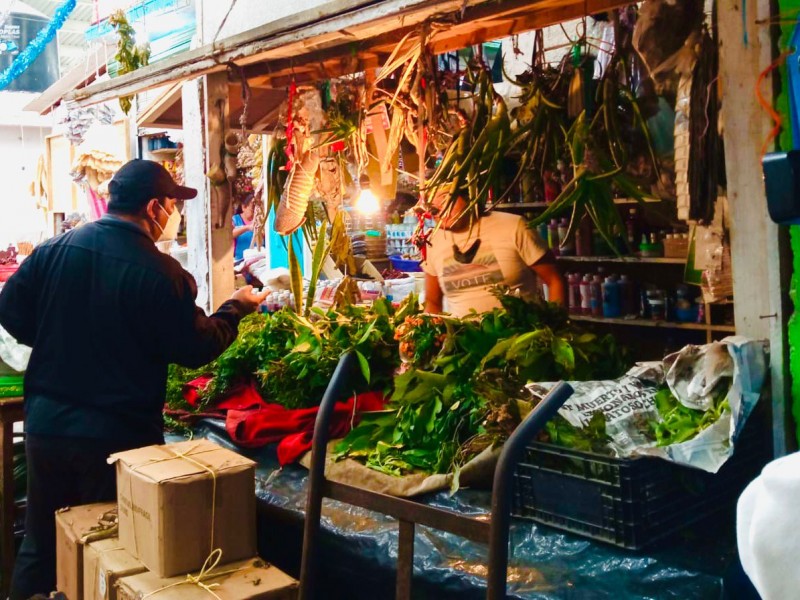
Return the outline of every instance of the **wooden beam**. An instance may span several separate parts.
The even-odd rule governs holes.
[[[366,2],[353,0],[328,2],[322,7],[288,17],[222,41],[215,45],[198,48],[115,79],[73,92],[69,97],[84,105],[139,92],[168,82],[223,70],[229,61],[246,66],[257,75],[274,74],[273,62],[283,70],[287,61],[296,71],[300,65],[364,53],[391,50],[392,44],[423,21],[432,18],[455,23],[450,32],[441,36],[442,44],[436,51],[446,51],[466,42],[490,41],[503,36],[536,28],[571,18],[625,4],[617,0],[506,0],[501,3],[491,0],[389,0]],[[482,27],[480,21],[485,21],[490,25]],[[263,64],[259,69],[249,65]]]
[[[232,216],[232,182],[210,187],[210,279],[211,306],[214,311],[233,294],[234,290]],[[206,128],[206,173],[215,166],[224,170],[223,142],[229,120],[229,89],[227,72],[210,74],[206,78],[205,102]]]
[[[321,6],[267,24],[221,41],[182,53],[106,82],[101,82],[71,93],[66,96],[84,106],[122,96],[134,94],[168,83],[223,70],[228,62],[257,62],[261,54],[270,51],[280,51],[295,43],[307,44],[319,36],[349,29],[357,25],[376,21],[397,22],[417,12],[428,14],[440,9],[452,10],[464,4],[464,0],[334,0]],[[469,4],[489,0],[465,0]],[[304,52],[298,52],[298,59]]]
[[[198,190],[197,197],[185,203],[186,230],[188,245],[188,270],[196,281],[198,292],[196,303],[207,313],[211,312],[210,281],[210,198],[206,175],[204,108],[204,94],[205,78],[198,78],[182,84],[182,116],[184,136],[184,172],[185,184]]]
[[[722,0],[718,11],[720,42],[720,74],[724,96],[722,100],[726,117],[724,137],[728,198],[731,216],[731,244],[736,328],[737,334],[770,341],[770,359],[774,454],[779,456],[794,450],[796,446],[792,432],[791,404],[792,400],[789,385],[786,325],[790,310],[788,297],[790,270],[790,256],[785,233],[768,218],[761,165],[760,149],[772,126],[766,113],[752,99],[762,69],[773,61],[770,28],[757,25],[760,19],[768,20],[771,16],[770,0],[759,0],[747,3],[747,19],[743,21],[744,0]],[[772,80],[770,75],[762,84],[762,92],[771,98]]]
[[[500,5],[492,5],[499,13],[494,13],[485,7],[477,7],[466,13],[464,21],[438,33],[431,42],[434,52],[441,53],[543,27],[581,16],[587,8],[591,15],[628,3],[617,0],[591,0],[587,2],[557,3],[549,1],[540,3],[516,2]],[[412,28],[405,27],[395,29],[360,43],[357,54],[358,60],[353,60],[353,47],[350,43],[320,50],[312,50],[299,57],[273,59],[248,65],[245,69],[248,78],[252,77],[260,85],[271,85],[277,88],[287,86],[293,75],[313,73],[313,65],[322,65],[319,78],[327,79],[353,73],[367,68],[378,67],[384,62],[394,47]],[[298,77],[297,81],[310,81],[305,77]],[[498,9],[503,6],[508,6],[503,10]]]

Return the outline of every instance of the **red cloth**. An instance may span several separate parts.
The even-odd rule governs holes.
[[[235,392],[216,405],[216,410],[227,411],[225,427],[232,440],[240,446],[254,448],[278,442],[277,453],[281,466],[294,462],[311,448],[313,433],[318,407],[303,409],[289,409],[277,404],[265,402],[251,384]],[[374,411],[384,409],[384,398],[381,392],[367,392],[335,404],[329,433],[332,438],[342,437],[350,431],[352,423],[357,423],[354,412]],[[184,396],[192,406],[196,405],[199,389],[204,388],[211,379],[202,378],[188,383]]]

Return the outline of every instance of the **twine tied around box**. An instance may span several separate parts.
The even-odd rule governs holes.
[[[222,558],[222,549],[214,547],[214,539],[216,508],[217,473],[214,469],[191,457],[192,452],[197,446],[190,448],[184,452],[178,451],[168,446],[164,446],[166,450],[173,455],[157,459],[152,459],[131,468],[132,473],[143,467],[177,458],[183,459],[208,472],[212,478],[211,528],[210,535],[210,552],[197,576],[186,574],[186,580],[175,583],[149,593],[143,596],[142,600],[162,591],[179,585],[194,584],[208,592],[218,600],[223,600],[211,590],[220,584],[204,584],[206,580],[241,570],[244,566],[237,569],[212,574],[211,572],[220,562]],[[139,555],[137,536],[133,534],[135,551]],[[129,481],[131,503],[133,502],[132,477]]]
[[[218,565],[222,557],[222,550],[218,548],[210,553],[197,575],[187,574],[185,580],[176,582],[150,592],[142,596],[140,600],[144,600],[166,590],[183,585],[194,585],[206,591],[217,600],[224,600],[212,590],[219,587],[221,583],[205,583],[210,580],[214,579],[250,568],[250,565],[246,565],[235,568],[214,573],[213,571]]]

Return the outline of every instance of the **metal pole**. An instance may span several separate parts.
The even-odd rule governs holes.
[[[489,559],[487,589],[487,600],[503,600],[506,596],[506,585],[508,558],[508,548],[513,476],[517,465],[527,445],[533,438],[556,413],[573,392],[573,388],[568,383],[560,382],[517,428],[506,442],[499,458],[494,476],[489,541]]]
[[[309,469],[307,499],[305,515],[303,547],[301,563],[299,600],[309,600],[313,598],[319,540],[322,498],[323,500],[324,471],[327,446],[329,439],[329,424],[335,403],[349,393],[352,385],[351,378],[356,372],[354,353],[346,353],[341,358],[328,385],[320,405],[315,424],[312,445],[311,465]]]

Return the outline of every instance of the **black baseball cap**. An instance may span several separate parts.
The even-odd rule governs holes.
[[[152,198],[172,198],[185,200],[197,197],[197,190],[189,187],[178,185],[167,170],[160,164],[153,161],[141,159],[135,159],[126,163],[118,170],[109,183],[109,209],[142,209]]]

